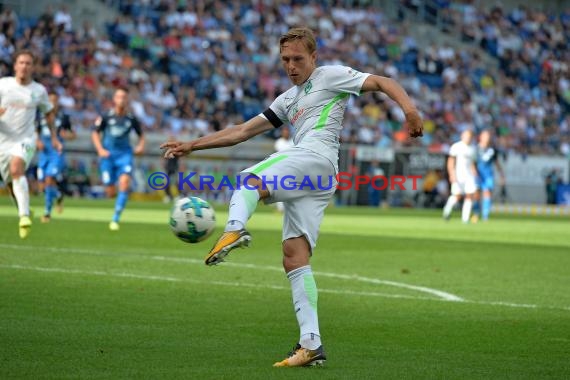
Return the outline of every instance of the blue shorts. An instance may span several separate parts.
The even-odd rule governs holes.
[[[132,152],[112,152],[109,157],[100,159],[100,168],[103,185],[107,186],[115,184],[118,178],[123,174],[131,175],[133,168],[133,156]]]
[[[484,190],[493,191],[494,189],[494,178],[491,174],[491,176],[480,176],[478,179],[478,186],[481,191],[486,191]]]
[[[48,154],[50,155],[40,154],[38,162],[37,175],[38,181],[43,182],[46,177],[50,177],[54,178],[59,182],[62,178],[65,167],[65,160],[64,156],[56,153],[54,154]]]

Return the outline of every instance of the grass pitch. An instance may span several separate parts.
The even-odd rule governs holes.
[[[200,244],[188,245],[177,240],[168,229],[169,205],[131,202],[124,213],[120,231],[114,234],[107,229],[114,203],[107,201],[69,201],[63,215],[55,214],[51,223],[43,226],[36,217],[30,238],[22,242],[18,237],[16,211],[6,197],[0,200],[0,378],[35,378],[293,379],[301,376],[308,379],[478,379],[570,379],[570,219],[562,217],[502,217],[494,214],[490,222],[463,226],[457,217],[446,224],[438,211],[388,210],[352,208],[328,209],[312,264],[319,290],[319,315],[328,361],[324,369],[272,369],[272,363],[282,359],[299,337],[288,283],[281,269],[280,237],[281,215],[261,205],[248,226],[254,240],[250,249],[233,251],[226,264],[206,268],[202,261],[217,235]],[[225,206],[216,209],[219,233],[227,216]],[[41,210],[41,198],[35,198],[36,216]]]

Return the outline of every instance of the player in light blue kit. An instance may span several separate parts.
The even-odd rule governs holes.
[[[128,198],[134,162],[133,154],[138,155],[142,154],[144,150],[145,139],[138,120],[128,111],[128,90],[120,88],[115,91],[113,98],[114,108],[96,120],[92,135],[92,140],[100,159],[100,169],[103,183],[106,188],[108,198],[114,197],[116,192],[115,185],[118,179],[119,190],[116,201],[114,214],[109,226],[111,231],[118,231],[120,216],[126,205]],[[138,143],[133,151],[129,139],[131,130],[135,132],[139,138]]]
[[[492,195],[495,183],[494,176],[494,166],[496,166],[499,174],[501,183],[504,183],[504,174],[501,166],[497,158],[497,152],[491,144],[491,134],[489,130],[485,130],[480,133],[477,151],[478,188],[480,189],[479,202],[476,202],[474,213],[475,222],[480,211],[481,220],[488,221],[492,205]]]
[[[38,124],[38,133],[37,148],[39,153],[37,175],[39,183],[42,185],[45,198],[45,212],[41,219],[42,223],[48,223],[51,219],[51,211],[55,200],[60,208],[64,196],[63,189],[57,189],[63,178],[63,172],[65,168],[65,156],[63,151],[59,152],[53,148],[51,137],[51,132],[46,118],[42,117]],[[69,115],[63,112],[59,107],[58,103],[59,97],[54,93],[49,93],[49,100],[54,107],[53,111],[55,116],[54,125],[57,137],[63,148],[64,140],[70,140],[75,139],[76,135],[71,126]]]

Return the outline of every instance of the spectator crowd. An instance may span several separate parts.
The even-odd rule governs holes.
[[[36,79],[59,94],[62,107],[70,114],[75,128],[90,128],[99,112],[109,108],[112,91],[119,85],[130,88],[132,110],[147,131],[191,138],[231,126],[264,110],[275,97],[291,85],[280,67],[277,39],[292,25],[307,25],[318,33],[319,64],[345,64],[359,70],[392,77],[401,83],[416,101],[425,119],[425,137],[412,141],[407,140],[404,116],[396,104],[383,96],[367,94],[350,101],[342,137],[343,142],[366,144],[380,147],[418,145],[434,151],[445,151],[464,129],[493,128],[502,152],[523,154],[540,153],[570,156],[570,12],[548,13],[523,6],[507,10],[499,7],[477,8],[472,1],[435,1],[440,18],[451,33],[457,31],[458,45],[419,42],[408,32],[413,26],[408,19],[392,20],[378,7],[359,5],[366,2],[335,1],[317,2],[286,0],[261,0],[250,2],[207,0],[104,0],[100,4],[116,8],[117,17],[101,27],[85,22],[78,25],[65,6],[49,7],[35,18],[25,18],[6,7],[0,10],[0,76],[10,75],[14,51],[25,48],[35,51],[39,58]],[[487,53],[496,60],[498,69],[492,69],[483,58]],[[416,8],[422,1],[402,1],[401,7]]]

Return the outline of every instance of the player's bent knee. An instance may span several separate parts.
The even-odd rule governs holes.
[[[263,180],[258,177],[252,174],[248,174],[246,178],[245,183],[242,185],[242,189],[251,190],[255,190],[258,192],[260,200],[267,198],[271,195],[269,191],[263,184]]]
[[[10,163],[9,172],[10,170],[10,176],[14,179],[16,179],[24,175],[25,171],[25,162],[19,157],[14,157]]]
[[[309,264],[310,252],[310,246],[304,235],[299,237],[293,238],[283,241],[283,265],[286,272],[305,266]]]
[[[126,174],[124,174],[120,176],[119,181],[119,190],[122,191],[128,191],[130,186],[130,176]]]

